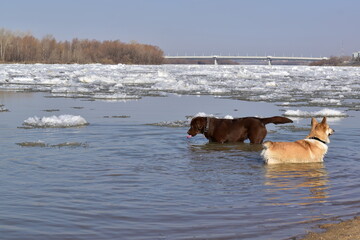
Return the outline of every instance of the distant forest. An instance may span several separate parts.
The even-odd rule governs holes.
[[[317,61],[310,63],[310,66],[360,66],[360,59],[352,59],[352,57],[348,56],[340,56],[342,57],[331,56],[329,59]]]
[[[57,41],[53,36],[48,35],[40,39],[35,38],[32,34],[28,33],[15,32],[1,28],[0,31],[0,63],[25,63],[68,64],[75,63],[84,64],[91,63],[114,64],[162,64],[164,60],[163,56],[163,52],[159,47],[135,42],[128,43],[124,43],[118,40],[99,41],[95,40],[80,40],[76,38],[71,41]]]

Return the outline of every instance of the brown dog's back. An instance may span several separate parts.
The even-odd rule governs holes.
[[[247,139],[249,139],[251,143],[258,144],[262,143],[267,133],[265,125],[269,123],[279,124],[288,123],[292,122],[292,120],[284,117],[276,116],[275,117],[265,118],[250,117],[230,119],[219,119],[211,117],[199,117],[193,118],[190,124],[190,128],[188,132],[189,135],[194,136],[201,133],[211,142],[217,142],[221,143],[232,142],[242,142]]]

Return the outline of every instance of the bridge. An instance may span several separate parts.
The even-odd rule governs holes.
[[[287,57],[267,56],[220,56],[216,55],[202,56],[197,56],[193,55],[195,56],[166,56],[163,58],[168,59],[188,59],[197,60],[208,59],[212,59],[214,60],[214,64],[217,65],[217,61],[218,59],[231,60],[250,60],[267,61],[270,66],[273,60],[295,61],[315,61],[326,60],[329,58],[325,57]]]

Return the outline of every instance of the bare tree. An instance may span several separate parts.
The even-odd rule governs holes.
[[[3,63],[4,62],[7,60],[5,59],[7,51],[12,39],[14,34],[10,31],[3,28],[1,28],[0,31],[0,59]]]
[[[31,63],[35,62],[46,63],[93,63],[116,64],[120,63],[129,64],[161,64],[163,61],[163,51],[158,47],[150,45],[142,44],[132,41],[128,44],[118,40],[112,41],[105,41],[101,42],[96,40],[80,40],[76,38],[71,41],[59,42],[51,35],[47,35],[40,40],[36,38],[29,33],[15,33],[4,29],[0,29],[0,62],[12,62]]]

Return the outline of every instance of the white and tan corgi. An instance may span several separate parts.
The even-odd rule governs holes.
[[[323,162],[324,155],[327,153],[328,148],[327,143],[331,143],[330,142],[329,136],[335,132],[333,129],[331,129],[327,123],[327,119],[325,116],[320,124],[315,118],[312,118],[311,125],[311,130],[309,134],[305,139],[292,142],[274,142],[268,141],[263,144],[264,148],[261,154],[267,164],[288,163],[302,163],[319,162]]]

